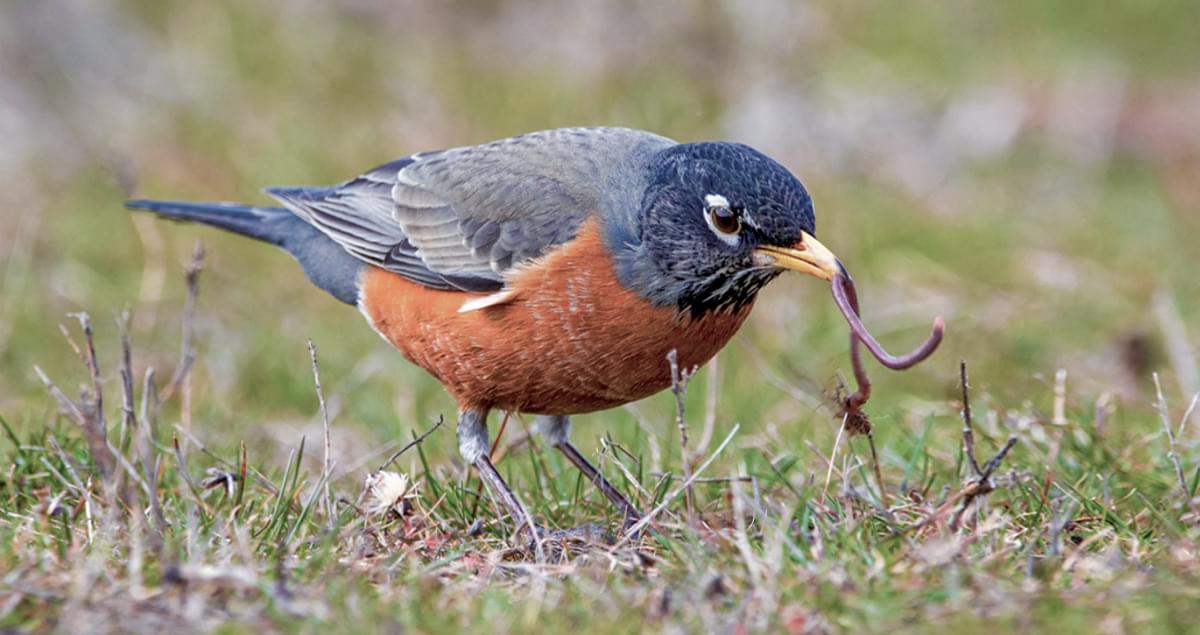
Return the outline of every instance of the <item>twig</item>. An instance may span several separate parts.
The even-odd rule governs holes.
[[[444,422],[444,417],[440,415],[434,425],[434,426],[399,449],[384,463],[375,472],[384,470],[388,467],[404,453],[411,448],[422,443],[425,439],[442,426]]]
[[[86,355],[84,361],[89,374],[92,386],[91,403],[84,403],[85,409],[92,411],[87,413],[90,419],[96,435],[107,442],[107,429],[103,405],[103,394],[99,367],[94,342],[94,333],[90,317],[86,312],[71,314],[78,320],[85,339]]]
[[[975,449],[969,394],[969,385],[966,362],[960,360],[960,377],[962,385],[963,405],[963,434],[964,450],[976,478],[959,492],[952,500],[962,499],[961,505],[951,520],[951,529],[957,529],[962,516],[972,503],[994,491],[995,487],[990,477],[1017,442],[1015,435],[1009,438],[1001,449],[980,468]],[[923,526],[949,505],[951,501],[947,501],[936,513],[917,526]]]
[[[185,270],[185,278],[187,290],[181,325],[182,330],[180,360],[169,382],[162,390],[157,399],[159,404],[168,400],[178,390],[185,380],[195,361],[196,354],[193,347],[194,327],[194,311],[199,289],[198,285],[199,275],[203,269],[205,254],[205,249],[201,243],[197,242],[194,248],[191,262]]]
[[[983,467],[981,478],[986,479],[990,478],[994,472],[999,466],[1009,451],[1017,444],[1017,437],[1010,437],[997,453],[988,460]]]
[[[102,480],[106,480],[108,476],[112,474],[115,461],[109,450],[106,437],[104,437],[99,426],[95,422],[95,410],[89,403],[86,409],[70,399],[53,383],[39,366],[35,365],[34,370],[40,380],[58,403],[61,410],[83,430],[89,449]]]
[[[871,454],[874,472],[879,490],[880,503],[885,512],[889,506],[889,500],[887,495],[880,464],[873,436],[873,430],[867,429],[866,436]]]
[[[154,457],[149,429],[144,422],[139,423],[134,407],[135,400],[132,363],[132,347],[129,327],[130,323],[129,311],[125,309],[118,318],[117,325],[120,339],[121,353],[120,375],[122,382],[122,440],[128,435],[133,435],[133,444],[139,458],[142,474],[139,480],[143,482],[154,524],[151,526],[152,550],[161,555],[162,535],[166,530],[167,524],[159,499],[157,490],[158,462]],[[118,449],[113,453],[124,461]],[[124,447],[123,443],[117,447]]]
[[[152,367],[147,367],[143,379],[142,397],[140,401],[138,418],[147,429],[150,438],[154,437],[154,431],[157,427],[157,419],[155,415],[158,409],[157,393],[155,383],[156,370]]]
[[[687,370],[681,370],[679,366],[677,350],[673,348],[667,355],[671,373],[671,390],[674,396],[676,404],[676,421],[680,436],[682,468],[686,486],[685,503],[689,525],[693,525],[695,521],[695,499],[694,490],[691,485],[692,481],[692,476],[688,446],[687,426],[685,416],[685,399],[687,385],[692,373]]]
[[[319,364],[315,345],[310,338],[307,343],[311,361],[316,393],[318,398],[323,425],[324,457],[321,477],[324,493],[324,505],[327,519],[332,525],[334,508],[331,497],[329,482],[331,471],[331,446],[330,423],[327,407],[321,383]]]
[[[100,372],[94,344],[94,333],[90,317],[86,312],[74,313],[85,336],[86,354],[85,364],[89,372],[92,385],[92,397],[93,401],[91,405],[95,410],[94,424],[101,435],[106,437],[107,430],[103,406],[103,395],[100,376]]]
[[[126,308],[116,320],[119,334],[121,350],[121,359],[119,372],[122,383],[122,417],[123,427],[121,435],[123,439],[137,428],[136,415],[134,408],[134,391],[132,369],[132,348],[129,330],[129,313]]]
[[[982,473],[977,460],[974,441],[972,413],[969,395],[969,382],[966,361],[960,359],[960,379],[962,399],[962,415],[963,423],[962,434],[965,450],[973,473],[978,476]]]
[[[1155,385],[1157,397],[1156,407],[1159,412],[1161,420],[1168,442],[1168,457],[1175,469],[1180,486],[1185,496],[1189,494],[1189,489],[1181,461],[1177,452],[1175,436],[1172,429],[1168,407],[1161,386],[1159,376],[1157,372],[1152,374]]]

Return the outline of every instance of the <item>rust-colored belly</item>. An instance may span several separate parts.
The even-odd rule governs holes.
[[[652,306],[618,283],[595,221],[584,224],[577,239],[518,272],[508,281],[514,298],[503,304],[459,314],[463,302],[475,296],[460,292],[431,290],[385,270],[370,268],[364,276],[360,307],[376,330],[413,362],[435,376],[464,407],[493,408],[537,414],[573,415],[611,407],[648,396],[670,386],[669,352],[675,348],[682,368],[704,365],[735,333],[750,312],[749,304],[736,313],[714,313],[698,319],[678,315],[674,309]]]

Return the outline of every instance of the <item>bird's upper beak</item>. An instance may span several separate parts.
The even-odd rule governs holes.
[[[835,255],[814,237],[803,231],[801,239],[793,245],[785,247],[769,245],[758,247],[755,251],[756,256],[764,265],[775,266],[801,272],[830,282],[838,274],[848,278],[847,272]]]

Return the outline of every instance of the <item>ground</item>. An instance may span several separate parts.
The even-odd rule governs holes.
[[[1190,416],[1199,388],[1200,106],[1198,4],[1186,1],[1095,3],[590,3],[158,2],[75,3],[50,0],[0,7],[0,131],[0,264],[0,628],[21,632],[359,632],[397,631],[752,632],[1198,632],[1200,598],[1200,421]],[[385,346],[355,312],[310,287],[288,256],[239,238],[128,214],[120,206],[128,188],[142,196],[261,201],[260,186],[335,182],[412,151],[487,140],[529,130],[572,124],[632,125],[680,139],[725,138],[751,143],[795,171],[815,197],[819,236],[856,275],[867,325],[893,350],[915,345],[934,314],[947,318],[947,340],[933,359],[903,374],[869,366],[877,386],[868,407],[880,478],[866,437],[845,430],[831,396],[848,370],[847,335],[824,285],[798,276],[773,282],[736,339],[687,385],[683,449],[672,394],[576,420],[574,441],[644,509],[659,509],[650,533],[627,541],[606,502],[513,417],[496,446],[497,464],[536,516],[554,529],[592,523],[614,535],[617,544],[528,544],[455,458],[451,403],[434,381]],[[977,462],[1016,442],[984,482],[965,451],[960,362],[966,360]],[[207,252],[190,310],[185,274],[199,240]],[[328,444],[307,342],[315,343],[329,429]],[[92,375],[80,311],[90,315],[97,361]],[[373,481],[365,483],[395,450],[429,431]],[[121,336],[127,310],[131,361],[123,363]]]

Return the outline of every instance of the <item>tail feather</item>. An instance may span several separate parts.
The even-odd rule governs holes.
[[[143,199],[128,200],[125,205],[127,209],[149,211],[165,218],[182,222],[195,222],[216,227],[280,246],[286,237],[286,232],[280,231],[279,223],[292,214],[283,208],[261,208],[238,203],[220,202],[205,203]]]
[[[281,247],[300,263],[309,279],[316,285],[345,303],[353,304],[357,302],[358,277],[363,264],[330,238],[285,208],[277,207],[256,207],[238,203],[169,201],[144,199],[126,201],[127,209],[147,211],[172,220],[205,224]]]

